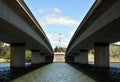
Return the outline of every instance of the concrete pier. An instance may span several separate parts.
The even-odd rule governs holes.
[[[32,55],[31,62],[32,64],[36,64],[45,63],[45,55],[41,54],[40,51],[41,50],[32,50]]]
[[[45,63],[45,56],[40,54],[39,59],[40,63]]]
[[[65,62],[74,62],[74,56],[65,56]]]
[[[75,53],[74,58],[74,62],[76,63],[80,63],[80,54],[79,53]]]
[[[80,59],[80,63],[83,64],[88,64],[88,50],[80,50],[80,57],[79,55]]]
[[[25,44],[23,43],[12,43],[10,44],[11,48],[11,52],[10,63],[10,68],[24,68],[25,66]]]
[[[51,56],[45,56],[45,62],[48,63],[52,63],[53,62],[53,58],[55,57]]]
[[[94,46],[94,56],[95,54],[94,59],[95,63],[94,61],[96,67],[109,67],[109,44],[107,43],[95,43]]]

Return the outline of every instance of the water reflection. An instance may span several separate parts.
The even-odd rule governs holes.
[[[71,66],[69,64],[63,63],[52,63],[50,64],[49,64],[43,67],[29,73],[21,77],[16,79],[13,81],[11,82],[21,82],[21,80],[24,82],[95,82],[95,81],[86,75],[81,72],[79,72],[79,71],[75,69]]]
[[[110,63],[110,68],[98,68],[94,67],[94,65],[93,64],[87,65],[76,64],[78,63],[74,64],[70,64],[70,65],[79,71],[85,74],[96,81],[97,82],[120,82],[120,63]]]
[[[10,64],[8,63],[0,63],[0,82],[11,82],[13,80],[26,74],[33,71],[34,70],[44,66],[48,64],[42,64],[38,66],[31,66],[31,64],[30,63],[26,63],[26,65],[25,69],[10,69]],[[21,80],[21,82],[22,82],[22,81]]]
[[[54,63],[46,64],[42,64],[39,66],[31,66],[31,64],[27,64],[26,68],[24,69],[16,69],[18,70],[14,69],[10,70],[9,68],[9,64],[8,63],[6,64],[1,64],[0,73],[0,82],[11,82],[9,81],[14,82],[120,82],[120,63],[111,63],[111,68],[109,69],[97,69],[92,65],[94,64],[86,65],[81,65],[76,63],[76,64],[70,63],[72,64],[64,63]]]

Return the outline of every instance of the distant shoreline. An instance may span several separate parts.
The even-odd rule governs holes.
[[[2,63],[6,63],[11,61],[10,60],[2,58],[0,58],[0,62]]]
[[[110,57],[109,59],[111,63],[115,63],[116,61],[116,63],[120,63],[120,58],[116,58]],[[89,55],[88,59],[90,63],[91,62],[94,62],[94,55]]]
[[[113,58],[113,57],[110,57],[110,63],[115,63],[116,62],[116,63],[120,63],[120,58]],[[89,61],[89,63],[94,63],[94,55],[90,55],[88,56],[88,61]],[[3,58],[0,58],[0,63],[7,63],[7,62],[10,62],[10,60],[7,59],[7,60]],[[64,62],[64,60],[63,61],[61,60],[62,62]],[[61,58],[60,59],[61,59]],[[64,59],[64,58],[63,59]],[[59,61],[58,61],[59,62]]]

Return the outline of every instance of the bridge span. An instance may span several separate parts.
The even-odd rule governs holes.
[[[94,49],[94,58],[95,62],[94,62],[96,67],[109,67],[109,44],[112,43],[119,41],[120,41],[120,0],[96,0],[96,1],[83,20],[74,34],[68,46],[66,53],[66,62],[78,62],[86,64],[88,63],[88,50],[93,49]]]
[[[32,58],[31,62],[34,64],[37,64],[43,62],[52,62],[53,60],[53,51],[50,43],[46,35],[39,24],[38,23],[31,12],[30,11],[26,5],[23,0],[0,0],[0,41],[10,44],[11,48],[11,59],[10,64],[11,68],[18,67],[24,67],[25,65],[25,49],[28,49],[32,51]]]

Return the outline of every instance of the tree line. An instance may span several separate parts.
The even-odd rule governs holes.
[[[0,58],[3,58],[7,60],[10,60],[10,46],[9,45],[2,42],[0,42]],[[31,51],[27,50],[26,50],[25,54],[25,58],[26,62],[32,61],[31,60]]]
[[[60,47],[58,47],[56,46],[53,51],[56,52],[65,52],[66,50],[66,48]]]
[[[110,43],[109,48],[110,57],[116,58],[120,58],[120,45],[115,44],[111,44]],[[90,54],[94,54],[94,50],[93,49],[89,51]]]
[[[6,43],[0,42],[0,58],[9,59],[10,59],[10,46],[5,44]],[[109,48],[110,52],[110,57],[116,58],[120,58],[120,45],[112,44],[111,43]],[[27,50],[26,49],[25,56],[26,61],[31,61],[31,51]],[[65,52],[66,50],[66,48],[61,47],[57,47],[57,46],[52,50],[55,52]],[[94,54],[94,50],[91,50],[88,52]]]

